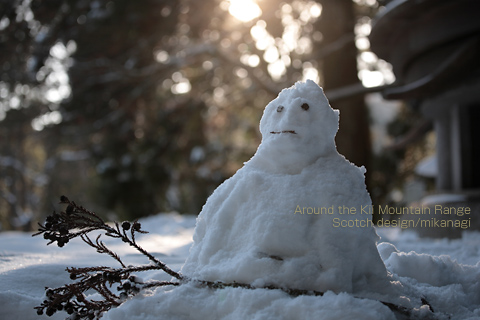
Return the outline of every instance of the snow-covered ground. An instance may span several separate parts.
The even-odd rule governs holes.
[[[0,319],[4,320],[53,319],[64,319],[67,314],[58,313],[51,317],[45,315],[38,317],[33,307],[40,305],[44,298],[45,287],[58,287],[71,282],[65,268],[71,266],[82,267],[102,265],[116,267],[121,267],[118,263],[106,255],[99,255],[96,251],[77,238],[72,240],[64,247],[60,248],[54,244],[46,246],[47,241],[41,236],[33,237],[31,233],[11,232],[2,232],[0,236],[0,307]],[[138,243],[145,249],[170,266],[173,270],[179,270],[186,258],[191,244],[195,221],[195,217],[175,214],[161,214],[141,220],[144,229],[151,233],[138,236]],[[141,265],[150,263],[145,257],[133,249],[117,239],[102,236],[102,240],[106,243],[108,247],[119,254],[127,265]],[[161,273],[145,273],[138,274],[147,281],[150,277],[165,279],[170,279]]]
[[[280,291],[264,290],[229,289],[213,291],[196,288],[187,285],[171,290],[158,290],[150,296],[138,296],[105,314],[104,319],[302,319],[395,319],[389,309],[376,301],[356,298],[346,293],[336,294],[329,292],[323,297],[306,296],[293,298]],[[382,241],[393,244],[400,253],[391,254],[393,247],[381,243],[379,249],[388,270],[405,285],[422,292],[441,319],[447,319],[449,313],[452,319],[480,319],[480,232],[465,231],[461,239],[420,239],[414,232],[391,228],[377,229]],[[65,268],[71,266],[86,266],[107,265],[117,267],[116,262],[108,256],[97,254],[94,249],[75,239],[63,248],[48,246],[41,236],[32,238],[30,233],[6,232],[0,234],[0,319],[10,320],[47,319],[63,319],[67,314],[58,313],[51,317],[37,316],[33,307],[40,304],[44,296],[44,287],[57,287],[70,282]],[[143,228],[151,233],[139,236],[139,243],[150,252],[176,270],[180,269],[188,254],[195,223],[195,217],[172,214],[162,214],[141,220]],[[122,243],[105,237],[105,241],[109,247],[122,255],[128,264],[148,264],[144,257]],[[141,278],[170,279],[160,272],[140,273]]]
[[[415,233],[389,228],[377,230],[383,242],[378,244],[370,213],[363,210],[372,206],[364,181],[365,169],[356,167],[337,153],[334,139],[339,123],[339,111],[331,108],[321,88],[311,80],[284,90],[266,108],[260,122],[262,141],[255,155],[232,177],[219,186],[207,201],[198,218],[170,214],[142,219],[142,227],[152,233],[137,238],[137,243],[175,270],[180,270],[187,277],[201,280],[248,283],[258,289],[226,288],[215,290],[201,288],[190,283],[170,288],[158,288],[154,291],[138,295],[106,313],[104,319],[116,320],[193,319],[259,319],[386,320],[406,317],[395,314],[380,300],[410,309],[409,319],[480,319],[480,232],[464,232],[460,240],[437,240],[419,239]],[[0,319],[36,319],[33,307],[42,303],[45,287],[59,287],[69,281],[65,267],[116,266],[109,256],[96,256],[93,249],[75,240],[64,248],[46,248],[43,239],[19,233],[2,233],[0,237]],[[104,239],[106,245],[119,254],[126,265],[148,264],[145,257],[115,239]],[[261,289],[269,285],[286,288],[326,292],[321,296],[291,296],[281,290]],[[170,280],[166,274],[157,271],[139,275],[144,279]],[[54,319],[62,319],[58,313]]]

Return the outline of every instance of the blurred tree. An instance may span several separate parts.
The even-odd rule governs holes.
[[[354,29],[357,21],[355,3],[350,0],[321,0],[323,11],[316,24],[316,29],[322,32],[322,42],[318,44],[317,52],[329,47],[341,47],[341,49],[321,56],[320,65],[323,76],[323,86],[326,91],[354,85],[361,83],[358,77],[357,62],[358,50],[355,44],[355,34]],[[356,95],[335,102],[335,108],[340,109],[341,124],[336,139],[337,147],[340,153],[358,166],[369,166],[370,146],[370,136],[367,111],[363,95]]]
[[[3,228],[10,228],[18,221],[32,220],[32,212],[49,211],[52,199],[63,193],[81,200],[90,207],[100,206],[128,218],[151,214],[163,210],[198,213],[207,196],[227,177],[233,174],[254,152],[260,141],[258,123],[264,107],[282,89],[301,79],[312,78],[329,90],[358,83],[354,29],[362,4],[357,1],[268,0],[258,1],[258,7],[250,1],[242,2],[239,11],[233,11],[234,0],[146,0],[138,2],[123,0],[48,0],[2,0],[0,12],[0,65],[2,72],[0,83],[0,169],[0,195],[5,201],[0,206]],[[357,164],[366,164],[369,148],[366,114],[362,96],[334,103],[334,107],[341,109],[342,125],[338,142],[340,151]],[[254,17],[240,21],[239,15],[257,13]]]
[[[24,227],[28,229],[31,221],[33,208],[40,202],[37,191],[46,184],[47,177],[41,173],[41,169],[34,159],[43,156],[42,149],[38,149],[37,140],[29,135],[32,130],[31,121],[47,109],[40,101],[36,92],[30,84],[35,81],[28,69],[31,64],[31,51],[38,26],[33,24],[31,12],[28,7],[18,1],[0,1],[0,68],[1,72],[0,83],[0,216],[1,228],[20,228]]]

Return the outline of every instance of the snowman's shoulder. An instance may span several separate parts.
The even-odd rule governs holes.
[[[341,155],[338,154],[327,157],[319,158],[316,162],[307,168],[302,173],[304,176],[309,177],[309,180],[314,182],[319,188],[329,188],[333,192],[341,194],[351,192],[351,190],[363,190],[366,188],[365,183],[365,173],[366,171],[364,167],[358,167],[346,159]]]
[[[223,181],[213,192],[208,198],[204,206],[212,205],[213,203],[224,200],[231,192],[234,188],[240,179],[241,180],[242,175],[237,171],[237,173]]]
[[[208,198],[202,209],[201,215],[205,211],[210,211],[214,208],[218,207],[235,193],[235,189],[242,189],[242,185],[247,184],[250,179],[252,175],[250,171],[244,166],[237,171],[234,175],[227,179],[222,182],[213,192]],[[216,211],[215,208],[213,211]]]
[[[319,157],[312,165],[307,168],[307,172],[316,172],[336,174],[342,174],[352,175],[360,177],[364,177],[366,171],[365,166],[359,167],[352,163],[348,160],[341,154],[336,153],[328,156],[323,157]]]

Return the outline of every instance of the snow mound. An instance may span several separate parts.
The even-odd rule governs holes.
[[[339,112],[331,108],[321,88],[312,81],[296,83],[293,87],[283,90],[278,97],[267,105],[260,123],[262,141],[255,155],[232,177],[219,186],[207,201],[198,218],[194,238],[194,244],[181,272],[190,277],[205,280],[248,283],[257,286],[271,285],[299,289],[341,292],[384,292],[389,285],[387,272],[376,248],[377,236],[371,222],[371,215],[364,210],[372,204],[364,182],[365,169],[356,167],[336,151],[334,138],[338,128]]]
[[[336,294],[328,291],[323,297],[307,296],[291,297],[282,291],[261,289],[250,290],[229,288],[213,291],[187,284],[170,291],[163,291],[147,296],[137,297],[127,302],[125,306],[110,311],[104,316],[105,320],[155,320],[160,319],[191,320],[215,319],[236,320],[252,319],[263,320],[311,319],[336,320],[380,319],[385,320],[394,320],[395,316],[387,307],[380,303],[375,301],[355,298],[346,293]],[[155,313],[150,312],[154,307]]]
[[[105,313],[103,319],[140,319],[144,320],[159,319],[286,319],[343,319],[374,320],[395,319],[394,313],[378,301],[355,298],[353,294],[328,292],[323,296],[311,296],[291,297],[279,290],[229,288],[220,290],[210,290],[186,284],[172,289],[159,289],[130,299],[120,306]],[[420,239],[414,232],[391,228],[376,228],[384,242],[377,246],[393,279],[403,286],[405,304],[408,305],[408,292],[420,293],[429,301],[435,311],[435,319],[466,320],[480,319],[480,303],[478,296],[480,289],[479,275],[480,269],[480,232],[464,231],[462,239]],[[65,268],[71,266],[119,265],[109,257],[96,254],[92,248],[74,240],[65,248],[46,246],[45,241],[31,237],[31,233],[0,233],[0,302],[2,306],[1,319],[19,319],[26,320],[43,319],[60,320],[66,317],[65,313],[56,313],[53,317],[37,316],[34,308],[44,300],[44,287],[57,287],[70,282]],[[184,263],[188,253],[182,245],[186,240],[191,241],[196,217],[160,214],[140,221],[150,233],[138,237],[143,244],[161,245],[173,254],[155,255],[176,270]],[[147,275],[140,273],[143,279],[169,280],[164,273],[154,272]],[[123,256],[131,252],[126,245],[114,247],[113,242],[108,246]],[[136,265],[145,263],[145,256],[131,254],[129,263]],[[429,313],[425,307],[418,308],[415,319]],[[428,278],[431,272],[439,276],[430,276],[438,282]],[[443,274],[448,280],[440,281]]]

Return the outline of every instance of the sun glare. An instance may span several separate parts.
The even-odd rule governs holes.
[[[252,0],[230,0],[229,13],[237,19],[243,22],[247,22],[256,18],[260,16],[262,12],[259,6]]]

